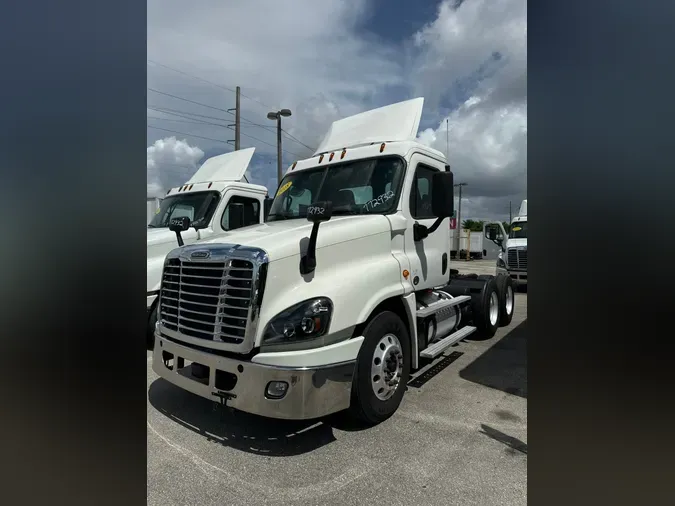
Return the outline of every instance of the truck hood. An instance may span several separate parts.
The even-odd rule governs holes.
[[[172,242],[177,245],[176,234],[168,228],[147,228],[147,246],[153,246],[167,243]]]
[[[230,233],[225,237],[221,236],[200,241],[199,245],[218,244],[236,244],[244,246],[261,248],[267,252],[270,261],[278,260],[300,254],[302,241],[302,252],[306,250],[313,224],[304,219],[290,219],[249,226]],[[377,234],[390,233],[391,229],[388,219],[382,215],[371,215],[369,216],[339,216],[321,224],[319,230],[317,240],[317,249]]]
[[[520,238],[516,239],[508,239],[506,245],[507,248],[520,247],[526,247],[527,245],[527,238]]]

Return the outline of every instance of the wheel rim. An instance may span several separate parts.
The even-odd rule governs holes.
[[[493,326],[497,324],[498,317],[499,305],[497,293],[494,290],[491,294],[489,304],[489,317],[491,325]]]
[[[385,401],[389,399],[397,389],[401,379],[403,368],[403,354],[399,339],[394,334],[385,334],[379,341],[375,348],[371,364],[371,385],[374,393],[378,399]]]
[[[505,295],[505,310],[507,315],[511,315],[513,308],[514,302],[513,291],[511,286],[507,286],[506,288]]]

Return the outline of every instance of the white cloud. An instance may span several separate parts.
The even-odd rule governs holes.
[[[245,96],[242,100],[242,147],[256,146],[258,155],[271,155],[250,171],[254,181],[274,188],[276,180],[274,123],[266,119],[267,110],[287,106],[294,114],[282,121],[287,132],[309,146],[315,147],[333,120],[368,109],[373,106],[424,95],[426,124],[431,120],[435,128],[420,132],[420,138],[442,151],[446,151],[446,116],[450,123],[450,162],[458,180],[468,181],[462,215],[475,218],[474,213],[508,215],[508,200],[519,200],[525,193],[527,115],[526,58],[526,0],[466,0],[455,10],[455,2],[440,2],[436,18],[416,33],[402,34],[402,43],[397,46],[372,38],[360,23],[365,13],[374,6],[372,0],[316,0],[227,2],[208,0],[190,3],[184,0],[148,0],[148,58],[230,88],[240,85]],[[234,107],[233,93],[162,68],[149,66],[147,86],[222,109]],[[181,122],[175,115],[173,123],[149,120],[149,124],[213,139],[186,138],[209,153],[216,148],[228,150],[224,142],[233,138],[233,132],[221,126]],[[233,120],[227,113],[148,92],[148,103],[220,118],[209,122],[227,124]],[[285,163],[310,155],[310,150],[284,136]],[[167,132],[148,129],[149,141],[165,137]],[[461,105],[448,113],[448,101]],[[249,123],[267,126],[266,130]],[[161,116],[155,110],[148,115]]]
[[[168,189],[180,185],[189,179],[196,171],[199,162],[205,153],[198,147],[189,145],[186,140],[178,140],[173,136],[155,141],[153,145],[147,148],[147,196],[163,197]]]
[[[418,51],[416,67],[421,77],[415,84],[417,91],[428,98],[426,106],[432,106],[452,94],[452,88],[443,83],[452,83],[472,75],[485,63],[480,79],[469,97],[460,106],[438,122],[437,128],[424,130],[419,136],[421,141],[447,153],[457,181],[468,183],[463,192],[468,198],[463,203],[463,218],[507,217],[509,199],[516,207],[526,195],[527,131],[526,2],[522,0],[467,0],[454,10],[451,2],[444,2],[439,9],[438,18],[418,33],[414,39]]]

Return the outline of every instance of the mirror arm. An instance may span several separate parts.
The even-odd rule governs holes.
[[[182,238],[181,233],[180,231],[176,230],[175,232],[177,240],[179,247],[180,247],[184,246],[184,242]]]
[[[431,227],[427,227],[417,222],[414,223],[413,228],[414,241],[418,242],[426,238],[437,230],[443,221],[444,221],[445,217],[438,217]]]

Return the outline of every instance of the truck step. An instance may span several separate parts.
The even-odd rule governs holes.
[[[424,350],[420,354],[421,357],[430,359],[434,359],[450,346],[460,341],[473,333],[476,329],[476,327],[470,326],[466,326],[442,339]]]
[[[439,301],[421,309],[417,310],[416,316],[420,318],[424,318],[434,314],[441,310],[451,306],[457,305],[467,301],[471,300],[471,297],[467,295],[463,295],[449,299],[443,299]]]

